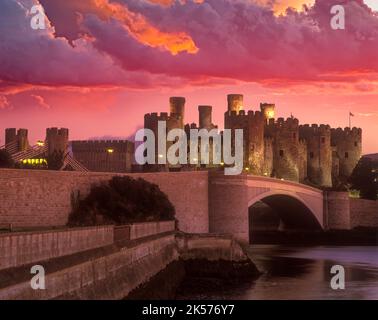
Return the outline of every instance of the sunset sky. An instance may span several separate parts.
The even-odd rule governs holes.
[[[354,113],[353,124],[364,129],[364,153],[378,152],[378,0],[116,0],[0,0],[0,146],[4,143],[4,131],[6,127],[28,128],[31,143],[44,137],[46,127],[66,127],[70,129],[70,139],[105,138],[127,138],[142,126],[144,113],[168,111],[169,96],[186,96],[186,123],[198,122],[197,106],[201,104],[214,105],[213,122],[222,127],[227,93],[241,93],[245,95],[245,109],[258,109],[260,102],[272,102],[276,104],[278,116],[287,117],[292,114],[303,123],[327,123],[334,127],[347,126],[349,112]],[[32,30],[30,8],[37,3],[43,4],[48,20],[46,30]],[[343,4],[346,14],[346,30],[332,30],[330,8],[336,4]]]

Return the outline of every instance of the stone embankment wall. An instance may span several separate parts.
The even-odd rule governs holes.
[[[13,239],[22,242],[23,246],[12,247],[11,242],[4,242],[3,252],[12,252],[12,258],[7,261],[19,261],[11,268],[0,270],[0,299],[121,299],[140,286],[147,282],[172,263],[181,259],[186,260],[205,259],[211,261],[223,261],[248,262],[253,265],[235,240],[229,236],[203,235],[176,235],[174,222],[163,222],[142,226],[129,226],[129,230],[135,229],[143,230],[138,239],[117,241],[112,227],[75,229],[71,230],[53,231],[46,239],[46,246],[58,243],[63,247],[73,244],[70,249],[55,251],[55,256],[51,255],[45,260],[46,256],[41,251],[32,249],[35,244],[38,249],[43,237],[43,233],[36,234],[36,238],[22,234],[12,234]],[[46,285],[46,290],[32,290],[30,281],[34,275],[30,274],[30,269],[33,264],[44,266],[46,273],[45,281]],[[28,255],[35,250],[42,260],[27,264],[30,260],[20,258]],[[91,234],[98,239],[84,245],[77,245],[78,240]],[[98,249],[93,247],[102,244]]]
[[[72,196],[79,191],[82,197],[90,190],[91,185],[107,181],[116,175],[126,175],[135,178],[142,178],[159,186],[162,191],[166,193],[176,210],[176,216],[180,230],[184,232],[195,233],[209,233],[208,196],[208,172],[149,173],[125,174],[83,172],[23,170],[0,169],[0,225],[10,224],[14,227],[48,227],[65,226],[72,207]]]

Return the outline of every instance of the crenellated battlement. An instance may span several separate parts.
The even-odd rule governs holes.
[[[331,135],[333,139],[338,139],[336,140],[343,139],[348,139],[350,138],[362,140],[362,129],[360,128],[355,127],[351,128],[347,127],[345,129],[341,128],[331,129]]]
[[[181,116],[179,114],[175,114],[164,112],[159,113],[153,113],[145,114],[144,118],[146,122],[147,121],[154,122],[161,121],[178,120],[176,121],[183,120]]]
[[[312,124],[311,127],[308,123],[304,125],[300,125],[299,128],[300,137],[307,138],[317,136],[329,136],[331,133],[331,128],[329,125],[321,124],[322,125]]]
[[[299,126],[299,120],[295,118],[286,118],[288,119],[282,118],[278,118],[277,120],[271,119],[269,121],[267,125],[269,131],[274,130],[287,130],[291,131],[294,130],[298,130]]]
[[[71,143],[74,153],[81,152],[91,152],[95,153],[102,152],[106,152],[110,153],[117,152],[133,152],[134,148],[134,143],[130,141],[126,140],[88,140],[84,141],[72,141]]]
[[[246,120],[253,121],[264,121],[264,116],[262,112],[260,111],[254,111],[250,110],[246,112],[245,110],[240,110],[239,112],[233,111],[227,111],[225,114],[225,115],[229,120],[234,121],[232,120],[239,121],[248,121]]]
[[[79,140],[81,141],[77,140],[75,141],[71,141],[71,143],[74,143],[86,145],[91,146],[89,145],[94,145],[96,146],[104,144],[121,145],[131,144],[133,143],[127,140]]]
[[[46,136],[57,136],[66,137],[68,138],[69,133],[69,129],[65,128],[61,128],[53,127],[51,128],[47,128],[46,131]]]

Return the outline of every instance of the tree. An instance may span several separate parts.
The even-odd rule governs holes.
[[[83,199],[76,199],[76,204],[73,204],[73,209],[68,222],[68,226],[88,226],[102,224],[114,224],[118,225],[123,224],[139,222],[158,221],[173,220],[175,216],[175,210],[173,206],[166,195],[161,191],[157,185],[148,182],[141,178],[135,179],[126,176],[124,177],[114,177],[107,183],[92,186],[92,187],[87,197]]]
[[[378,191],[376,179],[374,172],[374,164],[372,159],[363,156],[355,168],[349,180],[351,184],[352,189],[360,191],[360,197],[364,199],[377,200],[377,195]]]
[[[9,153],[4,149],[1,149],[0,152],[0,168],[12,168],[14,166],[14,162],[11,157]]]

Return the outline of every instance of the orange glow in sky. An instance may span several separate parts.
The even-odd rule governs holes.
[[[119,20],[132,36],[136,38],[140,42],[146,45],[156,48],[162,48],[168,51],[172,54],[175,55],[181,52],[186,52],[192,54],[198,53],[198,49],[190,36],[183,32],[175,33],[169,33],[163,32],[150,24],[145,17],[140,14],[131,11],[125,6],[115,3],[111,3],[107,0],[94,0],[95,7],[100,10],[101,14],[108,18],[113,18]],[[164,4],[170,1],[157,1]]]

